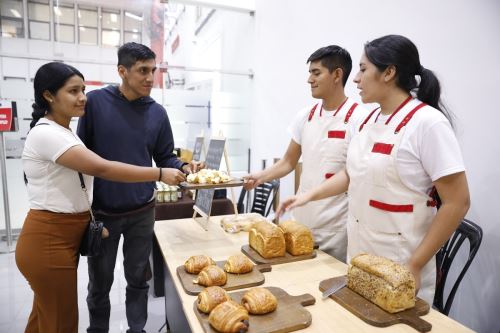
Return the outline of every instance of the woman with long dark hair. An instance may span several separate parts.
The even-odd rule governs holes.
[[[34,88],[35,102],[33,106],[31,129],[27,137],[22,157],[23,167],[25,171],[30,208],[17,243],[16,252],[16,264],[29,283],[34,293],[33,308],[25,332],[70,333],[78,333],[77,275],[78,251],[81,239],[89,221],[89,204],[92,200],[93,176],[116,181],[129,182],[147,182],[159,180],[169,184],[176,184],[186,178],[179,169],[163,173],[161,168],[141,167],[103,159],[85,147],[79,138],[69,127],[72,117],[79,117],[83,115],[86,101],[84,77],[76,68],[59,62],[51,62],[40,67],[34,78]],[[86,195],[81,188],[78,172],[82,173],[87,191]]]
[[[360,68],[354,80],[364,103],[378,103],[380,107],[371,112],[352,141],[348,151],[346,169],[307,193],[289,198],[281,204],[278,213],[300,206],[312,200],[316,200],[347,191],[349,199],[348,226],[348,259],[363,251],[382,256],[408,266],[415,277],[419,297],[432,304],[434,295],[436,276],[435,254],[457,227],[469,208],[469,194],[462,155],[447,114],[440,104],[440,84],[434,73],[421,65],[417,48],[408,38],[397,35],[388,35],[366,43],[360,63]],[[436,209],[436,191],[442,203],[440,209]]]

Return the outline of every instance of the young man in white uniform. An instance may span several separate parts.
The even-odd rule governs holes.
[[[289,128],[292,138],[284,157],[278,162],[269,168],[247,176],[245,188],[251,189],[267,181],[282,177],[294,170],[301,156],[303,163],[298,193],[302,193],[319,185],[339,171],[344,169],[349,142],[368,113],[352,99],[345,96],[344,87],[352,68],[352,62],[349,53],[344,49],[334,44],[317,50],[308,59],[310,76],[308,82],[311,86],[312,96],[322,101],[300,111],[295,118]],[[311,229],[316,243],[321,250],[345,262],[346,257],[347,239],[346,229],[347,213],[347,197],[345,193],[337,196],[310,203],[294,211],[293,216],[297,221],[306,225]]]

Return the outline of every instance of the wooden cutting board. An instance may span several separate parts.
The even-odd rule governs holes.
[[[282,289],[277,287],[265,287],[276,296],[278,303],[277,309],[269,314],[261,315],[250,315],[249,322],[249,329],[247,333],[280,333],[296,331],[310,326],[312,319],[311,314],[303,306],[311,305],[315,303],[315,298],[309,294],[305,294],[298,296],[292,296]],[[217,331],[211,327],[208,321],[208,315],[197,310],[196,301],[194,303],[194,310],[203,328],[205,333],[216,333]],[[246,291],[237,291],[229,294],[232,299],[238,303],[241,303],[241,299]]]
[[[255,265],[251,272],[244,274],[237,274],[227,273],[227,279],[226,284],[221,287],[228,291],[231,290],[246,288],[263,284],[266,279],[262,273],[271,271],[271,266],[267,264],[263,264],[261,265]],[[197,295],[206,287],[193,283],[193,280],[197,279],[198,275],[187,273],[183,265],[176,268],[177,274],[186,293],[190,295]],[[225,261],[216,261],[217,265],[223,269]]]
[[[285,251],[285,256],[281,257],[270,258],[268,259],[264,258],[256,251],[247,244],[241,247],[241,251],[246,255],[253,261],[258,264],[269,264],[273,265],[286,263],[304,260],[311,259],[315,258],[317,254],[315,250],[310,255],[302,255],[294,256]]]
[[[430,311],[429,304],[417,297],[417,299],[415,307],[401,312],[392,314],[384,310],[355,292],[345,286],[344,288],[329,296],[345,308],[368,324],[378,327],[385,327],[400,323],[406,324],[414,328],[420,332],[427,332],[432,329],[432,325],[419,317],[426,314]],[[347,276],[341,276],[321,281],[319,287],[320,291],[324,291],[334,284],[338,284],[347,280]]]

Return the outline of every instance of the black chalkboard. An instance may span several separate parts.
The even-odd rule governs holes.
[[[206,163],[206,168],[219,170],[222,157],[224,152],[225,144],[225,138],[217,138],[215,139],[211,139],[206,156],[205,165]],[[200,189],[202,190],[197,190],[197,192],[194,206],[200,211],[206,215],[206,217],[210,216],[211,207],[215,189]]]
[[[208,217],[210,216],[211,208],[215,189],[205,189],[203,190],[199,190],[196,192],[195,207],[195,211],[197,207],[197,212],[201,215],[206,215],[203,217]]]
[[[210,142],[207,153],[205,161],[206,167],[208,169],[214,169],[219,170],[222,157],[224,152],[225,144],[225,138],[221,138],[219,139],[211,139]]]
[[[202,148],[204,144],[204,137],[197,137],[195,141],[195,147],[194,145],[193,155],[192,159],[196,161],[200,161],[201,159]]]

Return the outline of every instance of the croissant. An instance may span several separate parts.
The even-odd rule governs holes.
[[[210,265],[202,269],[198,276],[197,280],[193,280],[194,283],[199,284],[205,286],[221,286],[226,284],[227,278],[227,274],[219,267],[215,265]]]
[[[221,303],[226,301],[231,300],[226,291],[222,288],[218,286],[212,286],[206,288],[201,292],[198,295],[197,308],[201,311],[205,313],[210,313],[212,310],[214,308]]]
[[[233,255],[228,258],[224,266],[224,270],[229,273],[231,273],[242,274],[251,272],[253,269],[254,264],[243,254],[239,254]]]
[[[265,314],[274,311],[277,307],[277,299],[269,290],[265,288],[257,287],[258,288],[253,288],[246,292],[242,298],[241,302],[243,306],[247,309],[249,313],[254,314]]]
[[[194,274],[198,274],[203,268],[210,265],[214,265],[216,264],[213,259],[208,256],[204,255],[198,255],[196,256],[192,256],[186,261],[184,265],[185,269],[188,273]]]
[[[218,305],[212,310],[209,316],[208,321],[217,331],[226,333],[247,332],[249,324],[249,315],[247,311],[244,307],[237,303],[231,300],[229,300]]]

